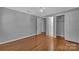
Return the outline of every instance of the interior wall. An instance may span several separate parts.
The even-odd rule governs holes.
[[[65,34],[65,40],[67,40],[79,43],[79,9],[75,9],[75,10],[67,12],[60,13],[52,16],[54,16],[54,17],[62,15],[65,15],[65,19],[64,17],[65,21],[65,29],[64,27],[65,31],[64,30]]]
[[[3,42],[15,39],[22,37],[25,37],[23,36],[28,37],[34,35],[38,34],[37,33],[36,31],[38,30],[36,29],[37,27],[36,28],[37,24],[36,21],[37,23],[36,19],[37,21],[37,17],[35,16],[24,13],[12,10],[5,8],[1,8],[0,6],[0,42]],[[2,33],[4,34],[1,34]]]
[[[67,39],[65,40],[75,41],[73,42],[78,42],[79,44],[79,10],[77,10],[75,11],[66,13],[65,20],[65,36]]]
[[[46,20],[46,35],[53,36],[54,36],[54,31],[53,33],[54,29],[54,20],[53,16],[51,17],[47,17]]]
[[[43,23],[44,21],[43,25],[44,23],[43,28],[43,32],[47,33],[46,32],[46,18],[43,18]]]
[[[2,22],[1,18],[2,20],[2,6],[0,9],[0,37],[2,37],[3,31]]]
[[[42,32],[45,32],[45,21],[43,17],[41,21],[42,21]]]
[[[37,34],[42,34],[40,33],[45,32],[45,26],[44,22],[45,24],[44,18],[38,17],[37,20]]]

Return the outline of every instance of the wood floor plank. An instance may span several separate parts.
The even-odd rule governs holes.
[[[79,44],[73,43],[68,41],[64,41],[66,40],[62,37],[58,36],[55,38],[48,36],[43,33],[35,36],[33,36],[26,38],[18,40],[4,44],[1,44],[0,47],[0,51],[79,51]]]

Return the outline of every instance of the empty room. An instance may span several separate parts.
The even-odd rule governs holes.
[[[79,33],[79,7],[0,7],[0,51],[79,51],[79,35],[78,37]]]

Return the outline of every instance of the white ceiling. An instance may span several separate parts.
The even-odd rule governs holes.
[[[54,14],[61,12],[63,12],[71,9],[78,8],[76,7],[45,7],[44,13],[43,11],[41,14],[40,9],[40,7],[6,7],[13,10],[15,10],[26,13],[38,16],[42,16],[41,17],[49,15]]]

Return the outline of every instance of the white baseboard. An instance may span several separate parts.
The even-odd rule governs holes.
[[[58,36],[64,37],[64,35],[55,35]]]
[[[33,34],[29,36],[25,36],[18,38],[14,39],[3,42],[0,43],[1,44],[5,44],[11,42],[18,40],[20,40],[24,38],[28,38],[27,37],[38,35],[37,34]]]

